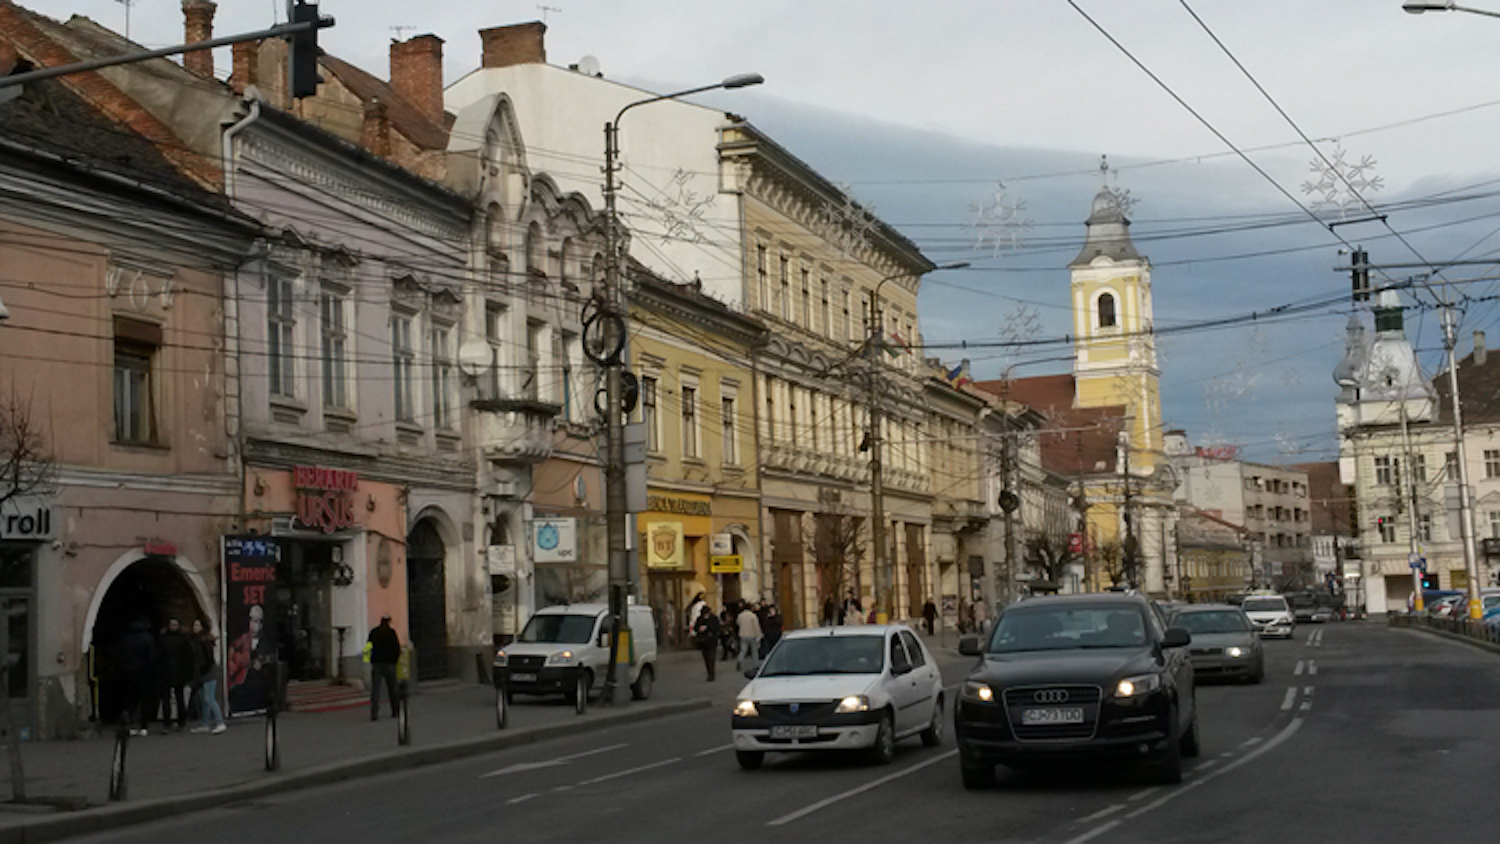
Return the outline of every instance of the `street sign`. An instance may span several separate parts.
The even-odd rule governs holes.
[[[742,573],[743,569],[742,555],[710,555],[711,574],[737,574]]]
[[[1414,553],[1409,555],[1408,561],[1411,569],[1418,570],[1425,570],[1426,562],[1425,558],[1418,554]]]

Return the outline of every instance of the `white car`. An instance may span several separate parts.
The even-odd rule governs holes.
[[[732,733],[738,764],[749,771],[760,767],[767,751],[864,750],[879,764],[893,760],[895,741],[917,734],[928,747],[941,744],[943,728],[943,689],[941,676],[930,652],[912,630],[900,625],[860,625],[804,629],[790,632],[779,641],[750,683],[740,691],[732,714]]]
[[[1277,594],[1251,594],[1244,599],[1240,607],[1250,620],[1262,638],[1280,637],[1290,639],[1293,635],[1295,624],[1293,612],[1284,596]]]

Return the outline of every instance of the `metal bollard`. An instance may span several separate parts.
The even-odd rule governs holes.
[[[275,772],[280,770],[281,764],[279,749],[279,736],[277,724],[277,706],[273,700],[267,707],[265,723],[265,770],[269,772]]]
[[[409,719],[409,698],[408,681],[402,680],[397,683],[399,701],[397,713],[398,743],[404,746],[410,743]]]
[[[128,793],[126,771],[126,763],[130,731],[128,725],[120,725],[115,734],[115,742],[110,775],[108,801],[113,802],[125,801]]]

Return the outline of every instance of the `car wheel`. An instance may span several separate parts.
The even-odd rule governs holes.
[[[763,765],[765,754],[763,751],[744,751],[736,750],[736,759],[741,769],[749,771],[758,769]]]
[[[649,698],[653,689],[654,672],[651,666],[643,666],[637,680],[631,687],[632,697],[637,700],[645,700]]]
[[[576,678],[574,688],[570,694],[576,713],[580,715],[585,714],[588,702],[588,692],[592,684],[591,674],[586,670],[579,673]]]
[[[870,759],[876,764],[884,765],[893,762],[895,754],[895,736],[892,712],[886,711],[881,714],[874,743],[870,750]]]
[[[1184,758],[1197,758],[1201,752],[1198,729],[1198,724],[1195,705],[1195,712],[1193,718],[1188,727],[1180,739],[1179,743],[1180,755]]]
[[[506,690],[499,687],[496,691],[496,720],[498,729],[506,729],[508,725],[509,705],[510,701]]]
[[[943,733],[943,718],[944,708],[942,696],[938,694],[929,726],[921,732],[920,737],[923,744],[928,747],[936,747],[942,743]]]
[[[1182,780],[1182,751],[1179,741],[1169,740],[1158,761],[1157,761],[1153,779],[1160,784],[1179,784]],[[1172,716],[1175,721],[1176,716],[1175,711]]]
[[[994,786],[996,780],[995,767],[989,764],[983,764],[972,762],[960,757],[960,768],[963,786],[967,790],[977,790],[990,788]]]
[[[1251,684],[1259,684],[1263,682],[1265,675],[1264,657],[1258,660],[1255,670],[1250,677]]]

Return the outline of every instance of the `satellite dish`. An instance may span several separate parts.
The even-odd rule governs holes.
[[[591,77],[597,77],[602,75],[599,59],[592,55],[584,55],[579,61],[577,65],[578,72]]]
[[[475,377],[490,368],[493,362],[493,355],[490,345],[484,340],[476,337],[472,337],[461,344],[458,353],[458,364],[461,371],[471,377]]]

